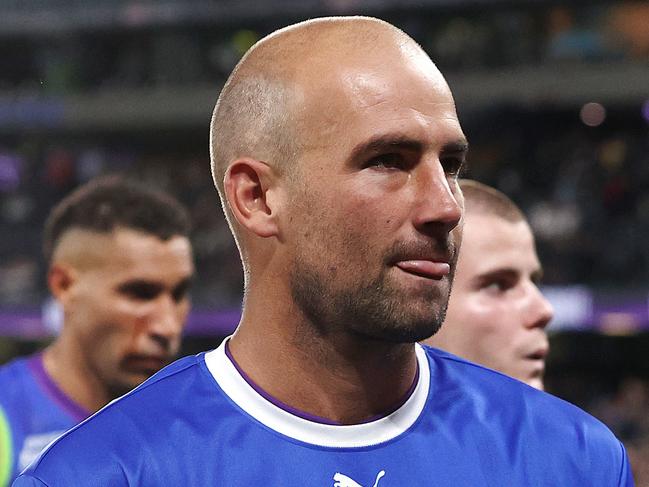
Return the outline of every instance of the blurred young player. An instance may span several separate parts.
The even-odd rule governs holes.
[[[509,375],[542,390],[544,368],[548,345],[545,328],[553,316],[552,307],[539,291],[538,286],[542,271],[536,252],[533,234],[522,212],[507,196],[493,188],[472,180],[461,180],[460,184],[465,200],[465,211],[462,243],[455,277],[444,324],[438,333],[425,342]]]
[[[188,237],[189,221],[185,210],[169,196],[120,179],[108,178],[88,183],[68,196],[53,209],[46,224],[44,240],[45,255],[49,265],[47,280],[51,292],[63,309],[64,321],[61,333],[44,351],[30,357],[17,359],[0,368],[0,486],[4,486],[33,460],[49,442],[112,400],[138,385],[169,362],[177,354],[181,334],[190,306],[188,291],[193,272],[192,254]]]
[[[216,350],[180,360],[60,438],[16,480],[15,487],[80,485],[125,486],[216,486],[453,487],[500,486],[604,487],[632,485],[625,450],[606,427],[577,408],[515,380],[440,351],[416,344],[436,332],[444,318],[461,234],[462,194],[456,182],[468,148],[448,85],[428,56],[409,36],[384,21],[365,17],[314,19],[280,30],[257,43],[241,60],[223,88],[212,119],[212,172],[241,254],[245,279],[243,314],[236,332]]]

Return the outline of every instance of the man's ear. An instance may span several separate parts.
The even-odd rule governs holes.
[[[72,295],[71,291],[76,280],[76,276],[77,274],[74,268],[65,264],[54,263],[50,267],[47,276],[47,280],[50,291],[57,301],[59,301],[64,308]]]
[[[264,162],[249,158],[239,158],[228,167],[224,177],[224,187],[226,196],[233,214],[240,225],[259,237],[267,238],[278,234],[275,203],[274,199],[270,197],[272,191],[276,189],[274,185],[275,181],[275,175],[273,169]]]

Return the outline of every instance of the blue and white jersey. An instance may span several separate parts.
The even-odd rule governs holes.
[[[502,375],[446,353],[416,345],[419,376],[412,393],[401,407],[387,416],[368,423],[353,425],[333,425],[311,421],[280,408],[257,391],[238,371],[222,345],[216,350],[176,361],[129,394],[111,404],[57,440],[15,483],[14,487],[39,486],[171,486],[392,487],[434,486],[439,487],[613,487],[634,485],[623,446],[604,425],[572,405]]]
[[[9,486],[14,478],[51,442],[67,430],[80,422],[90,414],[65,395],[52,380],[43,367],[42,354],[37,354],[30,357],[16,359],[0,368],[0,487]]]

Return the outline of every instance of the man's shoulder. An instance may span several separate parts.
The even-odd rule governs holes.
[[[96,413],[67,432],[50,445],[46,451],[29,467],[28,472],[46,472],[47,476],[53,472],[55,478],[66,470],[74,470],[74,464],[84,465],[84,470],[105,468],[109,464],[106,451],[126,459],[146,443],[150,447],[155,447],[155,437],[168,438],[167,431],[189,416],[196,403],[202,401],[195,391],[208,388],[206,376],[202,370],[204,366],[203,353],[177,360],[122,397],[113,401]],[[212,387],[212,396],[218,396]]]
[[[0,383],[4,384],[5,382],[9,383],[16,380],[16,379],[24,376],[28,371],[28,362],[31,357],[19,357],[12,360],[7,363],[0,365]]]
[[[183,404],[189,409],[194,396],[193,391],[201,371],[202,354],[184,357],[175,361],[120,398],[114,400],[84,421],[80,423],[58,439],[48,451],[65,449],[79,441],[94,443],[98,444],[102,441],[127,436],[142,427],[146,427],[147,423],[159,421],[166,411]]]
[[[489,458],[496,457],[522,459],[519,464],[534,465],[535,469],[568,475],[568,471],[577,480],[572,485],[633,485],[627,455],[621,443],[604,424],[572,404],[503,374],[438,349],[424,347],[429,361],[431,381],[426,422],[432,432],[435,425],[444,424],[454,437],[469,445],[476,442],[491,452]]]
[[[426,351],[431,363],[431,370],[439,372],[438,376],[443,376],[444,385],[451,388],[456,387],[464,389],[467,394],[478,397],[484,397],[493,405],[501,404],[509,406],[520,405],[527,403],[538,404],[538,409],[534,408],[530,411],[547,417],[548,409],[581,419],[598,421],[573,404],[543,391],[534,388],[520,381],[500,372],[470,361],[443,350],[425,346]]]
[[[29,361],[32,357],[20,357],[0,366],[0,390],[3,392],[0,395],[0,404],[7,406],[11,402],[15,402],[22,399],[34,381],[29,370]]]
[[[191,399],[190,394],[196,382],[195,378],[201,376],[201,364],[203,364],[203,353],[193,356],[189,356],[178,359],[155,374],[134,389],[123,396],[113,401],[76,427],[72,431],[79,429],[91,429],[116,419],[132,416],[140,416],[149,417],[169,407],[175,402],[190,403]]]
[[[511,422],[521,428],[545,432],[539,439],[539,443],[556,444],[572,440],[579,443],[586,438],[593,441],[592,445],[608,446],[617,452],[620,447],[619,442],[607,426],[600,421],[571,403],[545,392],[539,390],[499,372],[469,361],[445,351],[425,346],[432,370],[436,370],[443,387],[469,398],[471,402],[481,408],[494,419],[502,423]]]

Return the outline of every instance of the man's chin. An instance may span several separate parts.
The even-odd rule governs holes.
[[[543,377],[539,377],[538,376],[530,378],[529,379],[525,381],[530,386],[543,391],[544,389],[544,384]]]
[[[415,343],[426,339],[434,335],[440,329],[441,322],[427,320],[418,322],[402,323],[382,326],[377,328],[375,327],[368,331],[356,330],[361,334],[366,336],[374,340],[399,344]]]

